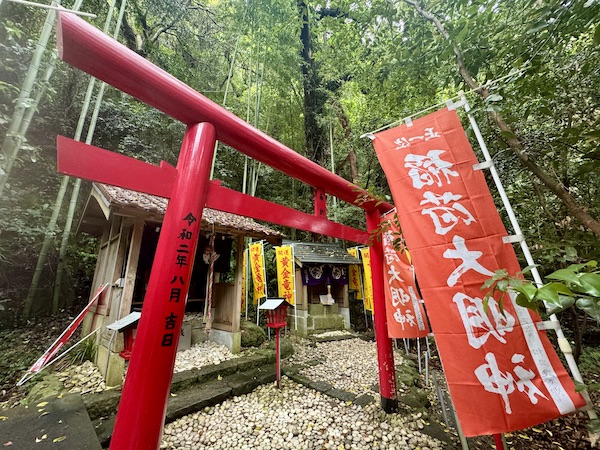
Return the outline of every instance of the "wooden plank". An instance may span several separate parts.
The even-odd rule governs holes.
[[[235,281],[234,298],[232,316],[232,332],[240,332],[241,303],[243,270],[243,263],[245,244],[243,236],[238,236],[237,239],[236,260]]]
[[[125,281],[121,299],[121,304],[118,319],[120,319],[126,316],[130,313],[135,284],[144,228],[145,222],[143,218],[139,217],[135,219],[132,231],[129,252],[127,259],[127,264],[125,276]]]

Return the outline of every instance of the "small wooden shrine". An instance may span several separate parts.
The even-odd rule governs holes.
[[[360,260],[352,256],[338,244],[332,243],[316,243],[284,242],[284,245],[292,245],[295,259],[296,293],[297,297],[295,311],[298,327],[297,334],[304,336],[331,330],[351,329],[348,288],[349,274],[349,265],[360,264]],[[289,314],[294,314],[293,309]]]
[[[88,233],[99,237],[98,257],[91,292],[95,292],[98,287],[108,282],[108,287],[98,304],[93,306],[83,322],[83,335],[98,328],[97,341],[96,364],[105,377],[107,385],[117,385],[121,383],[126,361],[118,354],[124,351],[124,340],[121,333],[107,329],[107,325],[125,317],[142,306],[164,214],[168,199],[94,182],[77,231]],[[205,306],[205,296],[209,279],[209,266],[211,254],[215,253],[212,299],[212,318],[210,339],[225,345],[233,352],[239,352],[241,339],[240,318],[242,280],[242,262],[245,237],[264,239],[275,244],[281,243],[282,234],[251,219],[237,215],[205,208],[202,217],[202,234],[197,250],[186,312],[203,311]]]

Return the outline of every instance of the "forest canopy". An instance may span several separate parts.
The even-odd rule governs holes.
[[[88,22],[112,35],[129,48],[261,130],[324,167],[388,200],[389,189],[370,142],[361,135],[466,92],[524,233],[544,274],[573,263],[600,258],[600,103],[600,2],[596,0],[551,1],[425,0],[312,1],[304,0],[132,0],[108,1],[86,0],[62,5],[98,15]],[[77,221],[90,185],[83,182],[80,194],[70,201],[76,183],[56,174],[56,135],[80,136],[81,140],[155,164],[163,160],[176,165],[184,125],[112,88],[106,87],[94,118],[94,101],[101,87],[95,84],[86,116],[79,118],[89,90],[89,76],[57,60],[50,12],[6,1],[0,1],[0,134],[4,142],[0,156],[0,312],[6,322],[19,318],[28,294],[36,299],[31,313],[45,313],[53,308],[53,291],[58,290],[61,308],[88,295],[95,262],[95,239],[75,233]],[[221,144],[218,149],[213,175],[227,187],[312,213],[312,189]],[[364,220],[351,205],[330,203],[329,216],[345,224],[364,228]],[[40,285],[32,294],[29,289],[43,245],[48,257],[39,269]],[[48,44],[40,48],[45,29],[49,27]],[[65,270],[61,280],[55,278],[60,262]],[[63,185],[65,198],[56,201]],[[468,136],[472,132],[463,119]],[[38,66],[32,78],[31,66]],[[294,237],[293,230],[281,230]]]

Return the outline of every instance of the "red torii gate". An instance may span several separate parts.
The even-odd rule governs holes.
[[[176,168],[164,163],[157,167],[128,157],[58,136],[58,169],[61,173],[169,198],[131,359],[121,398],[111,444],[112,449],[142,449],[159,448],[176,352],[199,232],[203,207],[207,207],[360,243],[367,243],[368,233],[325,219],[323,210],[325,192],[350,203],[357,204],[366,211],[368,231],[378,229],[381,213],[392,209],[392,204],[379,202],[363,190],[295,152],[214,103],[164,71],[72,14],[60,12],[57,39],[60,56],[66,62],[102,80],[186,124],[187,128]],[[315,216],[221,187],[218,182],[208,180],[216,139],[251,157],[316,188],[319,199],[315,200]],[[381,402],[383,409],[390,413],[397,408],[396,382],[391,341],[387,335],[382,272],[383,254],[380,241],[374,240],[371,247],[372,256],[373,288]]]

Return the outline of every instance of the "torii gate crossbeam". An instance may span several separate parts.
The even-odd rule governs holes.
[[[164,219],[137,334],[117,416],[111,446],[113,450],[159,448],[176,350],[199,232],[199,221],[204,207],[214,201],[217,209],[226,210],[221,203],[230,203],[231,212],[248,212],[251,217],[263,217],[261,212],[252,216],[252,208],[264,209],[268,202],[258,199],[253,200],[209,182],[208,177],[216,138],[255,159],[351,204],[356,204],[366,211],[369,232],[379,227],[379,214],[393,208],[389,203],[379,202],[366,192],[297,153],[253,127],[77,17],[67,13],[60,13],[57,34],[57,41],[61,59],[183,122],[188,126],[176,169],[167,165],[145,167],[130,158],[120,159],[114,154],[99,149],[92,158],[92,173],[85,173],[83,159],[79,167],[75,164],[69,174],[94,180],[106,180],[106,165],[115,169],[119,183],[110,175],[108,181],[145,192],[157,193],[157,189],[170,199]],[[389,413],[398,406],[391,340],[387,336],[382,264],[383,256],[381,244],[376,242],[372,246],[375,328],[377,339],[381,402],[384,410]],[[345,233],[343,226],[315,216],[311,229],[322,227],[324,234]],[[291,214],[293,220],[306,224],[307,218],[297,211],[277,205],[267,215],[277,223],[277,214]],[[357,229],[353,240],[362,241],[365,236]],[[118,167],[121,160],[125,166]]]
[[[394,206],[386,202],[379,204],[363,189],[336,175],[277,141],[210,100],[182,82],[82,20],[70,14],[60,14],[57,41],[60,56],[64,61],[188,125],[207,121],[214,125],[217,133],[217,139],[250,157],[351,204],[355,204],[357,199],[362,196],[372,199],[361,205],[362,209],[368,210],[376,208],[382,213],[390,211]]]

